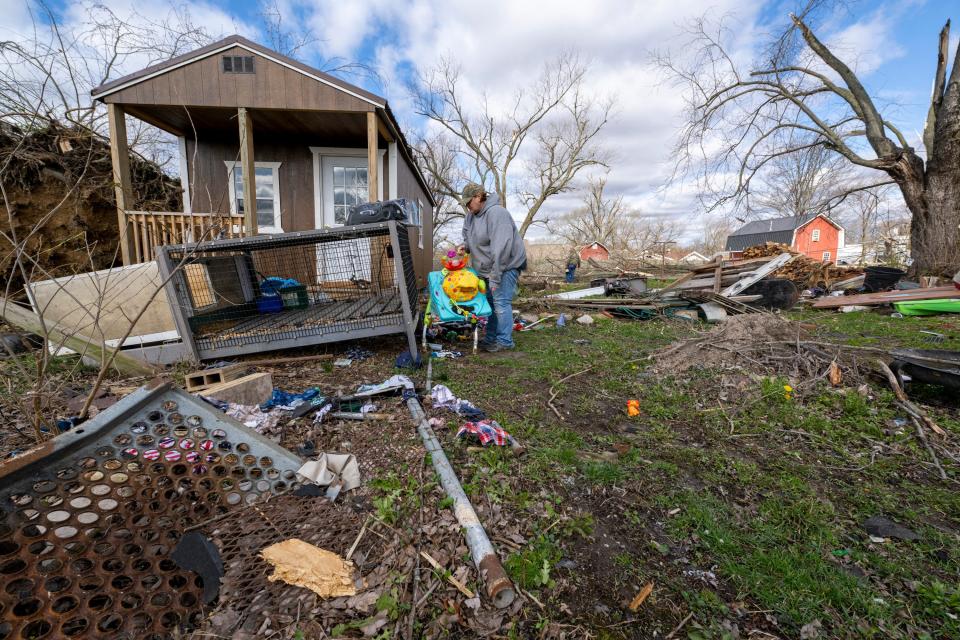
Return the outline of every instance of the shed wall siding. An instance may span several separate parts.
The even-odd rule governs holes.
[[[214,107],[243,107],[272,109],[302,109],[340,111],[373,111],[375,106],[345,92],[309,78],[299,72],[238,47],[230,49],[163,73],[105,97],[104,102],[126,104],[203,106]],[[225,73],[221,71],[221,58],[226,55],[254,56],[255,74]]]

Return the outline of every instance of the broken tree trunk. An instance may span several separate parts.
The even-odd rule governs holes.
[[[62,327],[46,324],[33,312],[0,296],[0,317],[13,326],[27,332],[42,336],[46,335],[49,343],[68,348],[83,356],[91,358],[101,363],[110,358],[111,349],[79,334],[65,333]],[[132,376],[150,376],[156,373],[155,369],[140,361],[118,352],[113,359],[112,366],[123,375]]]

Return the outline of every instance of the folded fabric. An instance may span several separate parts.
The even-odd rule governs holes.
[[[509,443],[512,439],[509,433],[506,432],[496,421],[487,419],[477,422],[467,422],[458,430],[457,437],[475,437],[479,439],[481,445],[485,446],[492,442],[494,444],[498,446],[503,446]]]
[[[358,462],[353,454],[322,453],[317,459],[305,462],[297,472],[298,479],[302,482],[310,482],[319,486],[326,486],[340,482],[343,491],[349,491],[361,485]]]
[[[459,399],[444,385],[437,385],[432,388],[431,395],[434,408],[446,408],[450,409],[459,415],[476,421],[486,419],[486,414],[467,400]]]
[[[279,431],[279,422],[286,416],[280,411],[263,411],[259,405],[228,404],[223,409],[225,414],[239,421],[249,428],[263,435],[276,435]]]

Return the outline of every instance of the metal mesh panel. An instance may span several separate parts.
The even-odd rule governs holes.
[[[202,580],[192,572],[180,570],[170,556],[184,531],[246,507],[262,496],[294,488],[299,459],[187,394],[164,384],[152,389],[140,389],[84,425],[0,466],[0,638],[101,638],[157,640],[176,637],[200,624]]]
[[[161,264],[167,273],[174,273],[167,288],[182,330],[201,359],[218,357],[399,332],[413,333],[411,324],[416,316],[416,279],[406,228],[391,222],[368,225],[161,248]]]

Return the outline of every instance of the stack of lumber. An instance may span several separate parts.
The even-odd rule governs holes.
[[[875,306],[907,301],[946,299],[960,298],[960,292],[953,285],[938,287],[922,288],[843,296],[829,296],[821,298],[812,304],[814,308],[837,308],[847,306]]]
[[[689,290],[708,290],[728,296],[741,292],[751,284],[769,275],[772,270],[771,265],[775,263],[788,265],[794,258],[788,251],[774,256],[757,257],[745,260],[723,260],[719,258],[710,263],[694,268],[685,276],[665,287],[662,291]]]
[[[791,262],[776,271],[773,277],[791,280],[800,289],[819,287],[826,289],[839,282],[864,273],[861,268],[846,266],[839,266],[832,263],[825,263],[805,255],[794,252],[786,245],[772,242],[768,242],[763,245],[749,247],[742,252],[742,259],[746,260],[779,255],[785,252],[792,253],[795,257]]]

